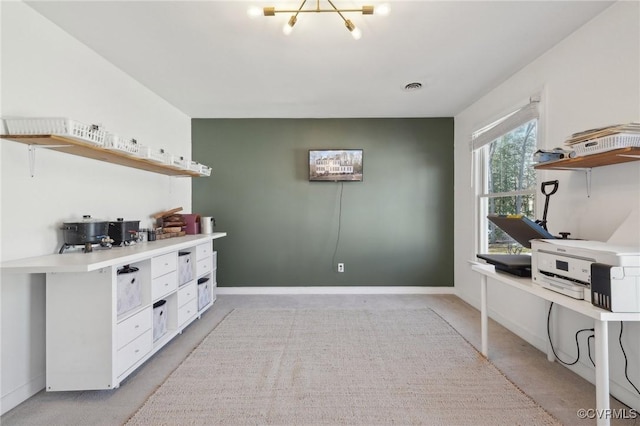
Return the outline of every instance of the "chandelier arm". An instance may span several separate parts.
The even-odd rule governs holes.
[[[336,7],[332,1],[333,0],[327,0],[328,2],[332,7],[335,11],[336,12],[337,12],[346,24],[347,20],[343,15],[341,11]]]
[[[297,11],[294,16],[296,16],[297,18],[297,16],[302,10],[302,9],[307,1],[308,0],[303,0]]]
[[[324,13],[329,12],[333,13],[338,12],[346,13],[353,12],[362,12],[362,9],[319,9],[321,10],[313,9],[307,9],[303,10],[297,9],[282,9],[280,10],[273,10],[273,13],[277,14],[278,13]]]

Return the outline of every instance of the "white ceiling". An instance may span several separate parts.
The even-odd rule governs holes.
[[[255,117],[450,117],[456,114],[608,7],[612,2],[590,1],[390,1],[390,16],[366,16],[356,13],[346,14],[362,31],[363,37],[357,41],[352,38],[337,13],[301,13],[292,34],[286,37],[281,30],[289,15],[250,18],[246,12],[250,5],[298,8],[300,3],[285,1],[61,1],[47,0],[27,2],[36,10],[125,72],[192,118]],[[381,3],[372,1],[333,0],[337,7],[344,8]],[[420,81],[424,87],[417,91],[404,91],[404,85]],[[309,0],[305,8],[315,8],[317,0]],[[326,0],[319,0],[322,8],[330,7]]]

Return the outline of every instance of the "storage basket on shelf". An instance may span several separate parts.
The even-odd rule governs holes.
[[[52,117],[36,118],[4,118],[8,134],[13,135],[55,135],[69,137],[78,140],[96,145],[103,146],[104,144],[106,133],[100,126],[93,124],[89,125],[67,118]]]
[[[169,164],[175,167],[186,170],[190,170],[189,165],[190,161],[186,159],[182,156],[172,156],[174,155],[170,156]]]
[[[163,149],[158,149],[139,144],[138,151],[135,155],[142,158],[158,162],[160,163],[169,164],[170,159],[170,155]]]
[[[153,341],[155,342],[164,335],[167,331],[167,319],[166,304],[166,300],[161,300],[154,303],[153,306]]]
[[[620,134],[611,135],[589,140],[571,145],[570,149],[574,150],[577,156],[582,156],[604,152],[622,148],[635,147],[640,147],[640,134],[634,134],[618,133]]]
[[[194,161],[191,161],[190,166],[189,164],[189,169],[198,173],[202,176],[210,176],[211,174],[211,167],[204,165]]]
[[[178,253],[179,284],[181,286],[192,280],[192,272],[191,253],[182,251]]]
[[[211,290],[211,281],[207,276],[202,278],[198,279],[198,310],[202,309],[210,303],[212,299]]]
[[[120,315],[138,307],[142,303],[140,282],[137,278],[138,268],[127,265],[117,270],[117,315]]]
[[[104,148],[119,151],[130,154],[137,154],[139,151],[139,145],[135,139],[126,139],[118,135],[111,133],[107,133],[105,139]]]

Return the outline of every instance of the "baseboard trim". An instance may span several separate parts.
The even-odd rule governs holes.
[[[284,294],[293,295],[328,294],[429,294],[433,295],[448,294],[457,294],[455,287],[435,287],[413,286],[318,286],[298,287],[293,286],[289,287],[217,287],[217,295],[275,295]]]
[[[3,415],[20,404],[45,388],[46,384],[45,375],[43,374],[32,379],[23,385],[20,386],[16,389],[2,396],[0,400],[0,414]]]

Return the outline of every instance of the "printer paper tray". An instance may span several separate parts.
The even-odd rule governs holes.
[[[565,282],[564,280],[556,279],[546,276],[538,281],[538,284],[542,287],[565,295],[580,300],[584,299],[585,287],[577,284]]]

